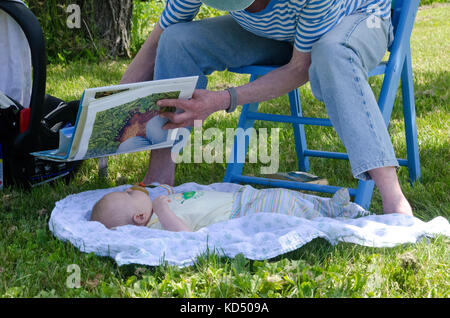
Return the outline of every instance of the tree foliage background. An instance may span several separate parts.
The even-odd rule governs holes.
[[[130,40],[133,6],[133,0],[109,0],[105,1],[91,0],[25,0],[29,7],[37,17],[43,30],[46,43],[48,59],[49,63],[62,62],[80,59],[90,59],[94,60],[103,57],[113,58],[123,56],[130,57]],[[74,3],[80,7],[80,26],[70,28],[67,24],[71,12],[66,9]]]
[[[133,57],[142,45],[157,22],[166,2],[165,0],[109,0],[105,1],[93,0],[23,0],[37,17],[43,30],[46,43],[48,59],[48,63],[64,63],[81,59],[88,59],[94,61],[105,58]],[[81,23],[80,28],[68,28],[67,23],[69,15],[67,9],[70,4],[79,4],[81,11]],[[111,23],[108,11],[114,11],[117,17],[121,12],[127,19],[128,25],[124,25],[114,31],[115,23]],[[224,13],[203,5],[196,19],[220,15]],[[117,35],[123,43],[123,50],[111,49],[111,43],[116,41],[104,36],[112,33]],[[129,7],[123,3],[130,3]]]
[[[136,54],[157,22],[167,0],[45,0],[23,0],[37,17],[43,29],[45,38],[49,63],[64,63],[75,60],[86,59],[94,61],[105,58],[132,57]],[[69,14],[66,10],[70,4],[79,4],[81,9],[81,28],[67,28],[67,21]],[[225,13],[203,5],[196,19],[201,19],[220,15]],[[117,16],[121,11],[127,24],[117,27],[117,23],[113,23],[107,18],[109,9],[115,11]],[[433,3],[439,3],[449,2],[449,0],[421,0],[421,5],[429,5]],[[121,49],[117,49],[114,38],[107,37],[112,33],[118,35]]]

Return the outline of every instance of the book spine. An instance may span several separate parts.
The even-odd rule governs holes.
[[[0,190],[3,190],[4,185],[3,170],[3,156],[2,149],[2,145],[0,142]]]

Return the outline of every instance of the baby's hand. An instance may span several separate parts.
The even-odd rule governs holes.
[[[153,200],[153,206],[155,213],[157,213],[163,209],[168,208],[168,202],[170,202],[170,199],[166,196],[160,196]]]

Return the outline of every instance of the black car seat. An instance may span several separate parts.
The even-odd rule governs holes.
[[[5,186],[21,185],[27,187],[49,182],[62,177],[67,181],[72,177],[82,162],[56,162],[39,159],[29,154],[36,151],[58,148],[59,130],[69,124],[74,124],[78,110],[79,101],[66,102],[45,93],[46,75],[46,57],[45,42],[41,26],[35,15],[22,3],[14,1],[0,0],[0,8],[15,20],[23,31],[30,47],[32,70],[32,88],[29,108],[24,108],[11,98],[3,95],[0,111],[0,145],[3,158],[3,177]]]

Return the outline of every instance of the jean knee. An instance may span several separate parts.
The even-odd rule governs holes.
[[[179,23],[167,27],[162,33],[158,45],[156,58],[155,60],[154,79],[162,79],[198,75],[199,77],[196,88],[199,89],[206,89],[208,81],[206,75],[217,69],[213,66],[215,61],[207,56],[208,51],[207,42],[201,35],[201,31],[204,30],[204,25],[193,22]]]
[[[158,54],[164,56],[169,56],[175,53],[179,52],[179,50],[185,48],[187,44],[189,44],[191,37],[186,33],[187,27],[186,28],[187,23],[180,23],[168,26],[162,33],[158,42]]]
[[[345,57],[345,51],[347,48],[341,43],[334,41],[322,41],[320,40],[313,45],[311,52],[311,64],[309,70],[309,79],[312,92],[316,99],[323,102],[323,96],[321,87],[323,87],[322,82],[331,80],[330,78],[338,77],[340,71],[346,62]]]
[[[326,76],[330,72],[335,73],[337,72],[348,63],[348,53],[346,52],[349,48],[344,45],[346,44],[336,41],[323,41],[319,40],[316,44],[313,45],[311,52],[311,64],[321,73],[318,75]]]

